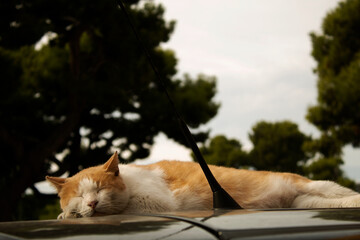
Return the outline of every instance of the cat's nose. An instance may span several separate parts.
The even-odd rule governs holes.
[[[92,208],[92,209],[96,209],[95,208],[98,203],[98,201],[90,201],[92,202],[88,203],[88,206]]]

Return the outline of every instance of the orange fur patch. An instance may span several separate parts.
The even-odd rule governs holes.
[[[312,181],[297,174],[285,173],[277,173],[265,171],[255,171],[221,167],[212,165],[208,165],[210,169],[219,183],[241,206],[246,207],[250,206],[254,199],[271,187],[272,182],[268,181],[269,176],[282,176],[286,180],[293,182],[300,187],[302,185]],[[171,191],[178,190],[175,194],[180,195],[188,191],[191,191],[203,199],[203,203],[208,209],[212,208],[212,193],[208,183],[198,163],[177,161],[162,161],[151,165],[139,166],[143,168],[152,169],[160,168],[164,171],[165,175],[164,177],[168,183]]]

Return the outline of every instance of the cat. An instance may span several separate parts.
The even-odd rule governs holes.
[[[67,218],[88,217],[102,215],[137,213],[149,213],[169,211],[207,210],[212,208],[212,192],[199,165],[193,162],[169,161],[163,161],[148,165],[119,164],[117,152],[115,152],[111,158],[103,165],[87,168],[69,178],[45,177],[56,189],[60,198],[60,204],[63,212],[57,218]],[[360,207],[360,194],[330,181],[313,181],[297,174],[262,171],[257,171],[229,168],[209,165],[211,171],[222,186],[243,208],[250,209],[279,208],[327,208]]]

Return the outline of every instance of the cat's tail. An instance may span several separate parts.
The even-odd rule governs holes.
[[[360,194],[347,188],[341,186],[333,182],[329,181],[312,181],[307,183],[303,186],[303,190],[301,194],[295,198],[293,202],[292,207],[297,208],[333,208],[356,207],[360,207]]]

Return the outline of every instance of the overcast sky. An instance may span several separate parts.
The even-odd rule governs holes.
[[[221,103],[221,107],[216,117],[204,126],[204,130],[210,128],[212,137],[218,134],[223,134],[230,138],[238,139],[247,149],[251,149],[251,144],[248,138],[248,134],[255,123],[261,120],[274,121],[289,120],[298,124],[301,131],[306,134],[319,135],[315,127],[308,123],[305,118],[308,106],[315,104],[317,95],[316,78],[312,71],[316,64],[311,55],[311,45],[309,33],[313,31],[320,32],[322,21],[327,12],[335,8],[339,1],[335,0],[227,0],[223,1],[207,0],[178,1],[173,0],[155,0],[165,7],[165,19],[177,21],[176,28],[169,42],[162,46],[174,50],[179,61],[177,66],[179,77],[188,72],[194,77],[200,73],[217,76],[217,101]],[[168,159],[190,160],[189,151],[162,135],[156,138],[157,143],[153,148],[149,161]],[[343,168],[350,177],[360,181],[360,151],[347,147],[344,156],[346,163]]]
[[[251,144],[248,138],[248,134],[255,123],[261,120],[274,121],[289,120],[298,124],[301,131],[306,134],[319,135],[316,129],[304,119],[309,105],[316,104],[316,77],[312,71],[316,64],[311,55],[311,44],[309,35],[311,31],[320,32],[322,20],[328,11],[335,8],[339,1],[335,0],[226,0],[222,1],[208,0],[155,0],[165,7],[165,19],[177,21],[176,28],[169,42],[162,46],[174,50],[179,60],[177,69],[180,77],[185,73],[189,73],[194,77],[200,73],[216,76],[218,80],[216,101],[221,102],[221,107],[216,117],[202,128],[211,130],[211,137],[220,134],[239,140],[247,149],[251,149]],[[168,139],[162,134],[156,138],[156,143],[147,161],[137,161],[141,164],[167,159],[172,160],[191,160],[190,151]],[[345,164],[343,168],[348,176],[360,182],[360,151],[347,147],[345,151]],[[52,192],[47,183],[42,182],[38,185],[42,190]],[[175,122],[173,127],[178,127]]]

